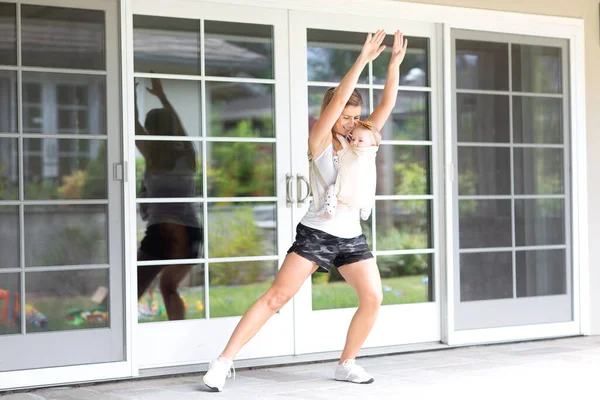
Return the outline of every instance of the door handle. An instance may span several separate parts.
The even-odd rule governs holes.
[[[307,200],[310,195],[310,183],[308,179],[301,174],[297,174],[297,180],[296,178],[297,186],[297,193],[298,197],[297,206],[300,207],[307,203]],[[302,183],[303,181],[306,185],[306,194],[304,197],[300,198],[302,191]]]
[[[293,175],[289,173],[287,174],[286,175],[286,206],[287,208],[291,208],[293,204],[292,193],[292,189]]]

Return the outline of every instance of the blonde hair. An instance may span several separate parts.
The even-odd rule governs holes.
[[[348,101],[347,100],[346,106],[358,106],[363,107],[363,101],[362,96],[358,90],[354,89]],[[331,101],[334,95],[336,88],[332,87],[325,91],[324,95],[322,100],[320,113],[322,114],[325,109]]]
[[[377,146],[379,146],[381,139],[381,133],[377,128],[372,125],[370,121],[366,120],[366,121],[359,120],[355,122],[357,123],[355,128],[360,127],[364,128],[370,131],[372,134]]]

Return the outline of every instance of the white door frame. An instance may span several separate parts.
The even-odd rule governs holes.
[[[166,17],[196,19],[272,25],[274,38],[275,106],[276,158],[277,234],[278,256],[281,264],[291,240],[291,208],[286,207],[286,174],[290,173],[289,111],[288,23],[286,10],[264,9],[258,14],[255,8],[222,4],[182,1],[143,0],[133,2],[132,14]],[[157,322],[142,324],[132,321],[136,325],[134,342],[136,363],[139,369],[159,368],[209,362],[224,348],[240,317],[226,317],[222,318]],[[273,317],[250,343],[238,354],[238,359],[281,356],[293,354],[293,309],[290,303]],[[131,191],[135,186],[135,135],[129,135],[128,144],[130,161],[129,172]],[[129,264],[137,277],[137,255],[133,250],[129,257]],[[133,222],[129,229],[128,244],[135,247],[135,227]],[[129,213],[136,216],[135,193],[130,193]],[[129,71],[132,83],[134,75],[133,67],[129,66]],[[161,74],[168,78],[179,79],[178,75]],[[129,123],[129,131],[134,132],[132,119]],[[245,257],[238,261],[249,261],[253,257]],[[155,343],[161,338],[169,338],[163,342]],[[206,118],[202,118],[202,126],[206,125]],[[201,31],[201,43],[205,34]],[[128,52],[133,53],[133,45]],[[225,82],[229,78],[219,78]],[[200,63],[206,62],[204,56]],[[207,222],[205,209],[204,221]],[[129,22],[133,25],[133,16]],[[137,298],[134,305],[137,309]]]

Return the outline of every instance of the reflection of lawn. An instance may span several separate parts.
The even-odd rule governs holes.
[[[212,286],[210,292],[211,318],[242,315],[261,294],[265,293],[272,281],[262,283],[236,286]],[[414,303],[427,301],[427,285],[423,283],[424,276],[409,276],[405,277],[383,279],[384,295],[384,305]],[[313,285],[313,310],[354,307],[358,305],[356,296],[353,289],[343,281],[334,283]],[[188,306],[186,315],[186,319],[193,319],[204,318],[203,305],[204,295],[203,291],[197,289],[181,288],[181,294]],[[150,322],[163,321],[167,319],[165,313],[152,317],[140,317],[139,322]],[[156,294],[159,309],[164,309],[161,296]]]

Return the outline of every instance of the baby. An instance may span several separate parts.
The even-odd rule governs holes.
[[[325,195],[323,207],[320,213],[321,217],[328,219],[333,218],[337,205],[341,204],[353,208],[359,208],[361,218],[366,221],[370,216],[375,194],[377,176],[376,175],[376,164],[375,160],[381,136],[377,129],[372,126],[369,121],[359,121],[352,132],[349,145],[346,138],[337,135],[343,147],[334,158],[334,162],[338,170],[338,174],[335,184],[329,186]]]

